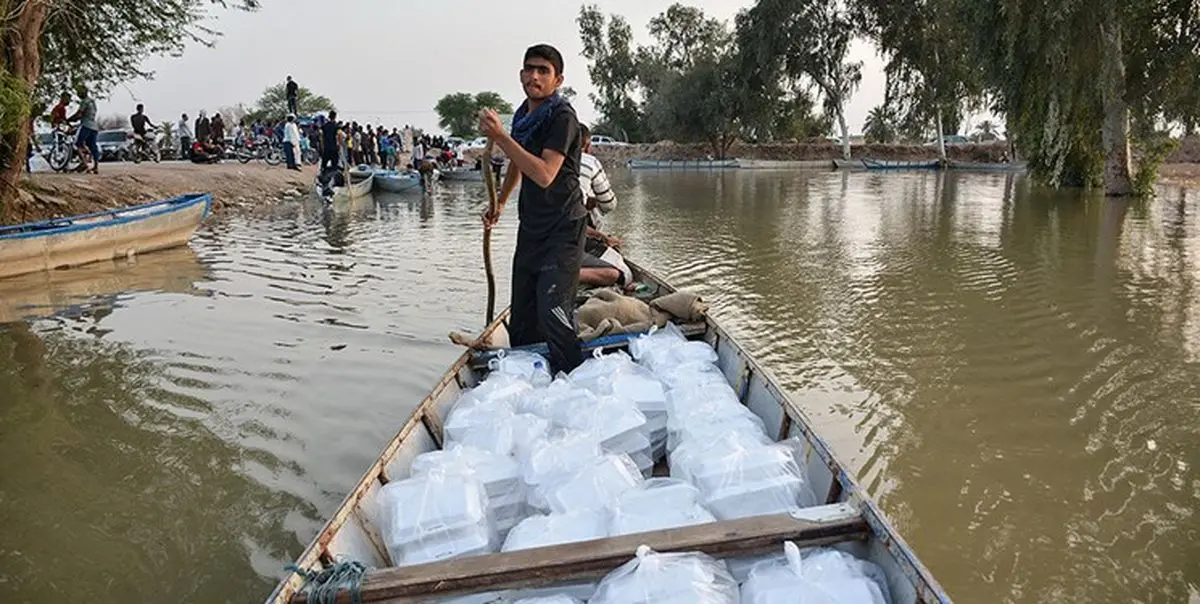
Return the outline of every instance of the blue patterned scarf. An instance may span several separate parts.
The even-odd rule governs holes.
[[[511,136],[524,147],[528,148],[532,141],[549,119],[555,110],[566,103],[566,99],[556,92],[535,109],[532,113],[528,113],[528,101],[523,102],[513,116]]]

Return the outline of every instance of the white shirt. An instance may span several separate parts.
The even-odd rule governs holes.
[[[190,125],[189,120],[181,119],[177,124],[178,137],[183,138],[192,138],[192,133]]]
[[[299,144],[300,140],[300,136],[298,126],[293,122],[287,122],[284,127],[284,141],[293,144]]]
[[[616,198],[604,169],[597,157],[587,153],[581,153],[579,170],[581,187],[585,204],[594,197],[597,201],[596,207],[589,211],[594,227],[598,229],[601,223],[601,216],[612,211],[616,205]]]

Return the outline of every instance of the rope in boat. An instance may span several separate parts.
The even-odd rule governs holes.
[[[293,564],[286,565],[285,569],[301,575],[305,580],[302,590],[307,591],[307,601],[312,604],[336,604],[338,594],[343,588],[348,590],[351,604],[362,604],[361,586],[366,567],[357,561],[343,561],[319,571],[303,569]]]

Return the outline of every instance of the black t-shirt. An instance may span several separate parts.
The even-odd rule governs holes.
[[[332,151],[337,149],[337,140],[338,124],[332,120],[326,122],[322,127],[322,144],[324,149]]]
[[[298,91],[298,86],[295,81],[289,81],[286,86],[286,96],[289,98],[296,98]]]
[[[150,119],[144,114],[134,114],[130,117],[130,121],[133,132],[140,135],[146,135],[146,125],[150,123]]]
[[[582,142],[576,113],[570,105],[563,103],[551,116],[525,149],[539,158],[546,148],[561,152],[565,157],[556,177],[549,187],[544,189],[527,177],[523,177],[519,196],[519,231],[526,236],[543,237],[560,230],[569,229],[572,222],[586,216],[579,176]]]

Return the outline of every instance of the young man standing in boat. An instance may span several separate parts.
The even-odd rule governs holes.
[[[511,134],[507,133],[495,111],[481,111],[480,130],[508,156],[510,164],[498,197],[499,207],[495,213],[484,213],[485,229],[494,227],[506,202],[519,183],[519,223],[511,286],[511,312],[508,329],[512,347],[546,341],[552,371],[569,372],[583,360],[573,318],[574,302],[583,252],[587,212],[584,206],[579,176],[582,141],[574,108],[557,92],[563,81],[563,55],[550,45],[538,44],[526,50],[520,77],[527,99],[515,112]]]

